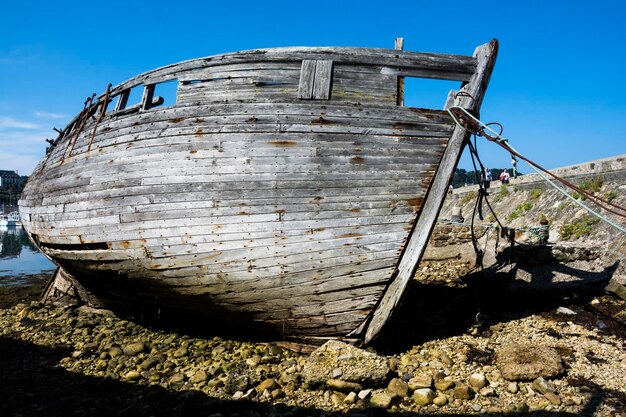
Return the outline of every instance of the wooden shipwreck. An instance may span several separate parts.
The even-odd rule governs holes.
[[[297,47],[245,51],[185,61],[142,74],[87,100],[83,111],[61,132],[29,179],[19,204],[23,225],[35,243],[61,268],[57,278],[68,280],[87,298],[121,310],[173,309],[192,313],[199,327],[212,320],[241,325],[291,338],[319,342],[332,338],[368,343],[376,336],[398,306],[420,260],[468,134],[444,111],[403,106],[403,78],[412,77],[461,81],[459,93],[451,92],[446,105],[455,104],[478,113],[497,54],[497,40],[478,47],[472,57],[386,49]],[[159,96],[159,89],[168,82],[176,87],[176,100],[168,104]],[[131,102],[136,91],[141,93],[136,103]]]

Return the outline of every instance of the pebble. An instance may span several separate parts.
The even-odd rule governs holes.
[[[357,383],[345,381],[337,379],[330,379],[326,381],[326,384],[329,388],[348,393],[352,391],[357,391],[357,392],[362,390],[362,386]]]
[[[266,390],[270,390],[270,391],[279,387],[278,383],[277,382],[274,378],[269,378],[262,381],[256,388],[257,393],[262,393]]]
[[[566,315],[575,315],[579,314],[577,312],[565,307],[560,307],[555,311],[558,313]]]
[[[331,394],[330,400],[331,399],[332,404],[336,405],[340,405],[343,404],[347,395],[344,393],[338,392],[336,391]]]
[[[448,402],[448,397],[445,395],[441,394],[439,395],[433,399],[433,404],[434,404],[439,407],[441,407],[447,404]]]
[[[409,396],[409,388],[408,384],[401,379],[397,378],[393,378],[389,383],[387,387],[387,391],[393,395],[404,398]]]
[[[484,397],[493,397],[497,396],[497,394],[494,388],[490,387],[483,387],[483,388],[479,390],[479,394]]]
[[[550,401],[550,403],[554,404],[555,405],[559,405],[561,404],[561,400],[559,396],[553,392],[546,392],[545,394],[544,392],[544,397]]]
[[[488,382],[486,378],[483,374],[478,373],[474,373],[469,377],[468,381],[469,385],[476,391],[478,391],[484,387],[488,384]]]
[[[414,390],[422,388],[429,388],[433,385],[433,380],[431,376],[426,374],[419,374],[414,376],[408,381],[408,385],[409,389]]]
[[[453,391],[453,395],[456,399],[467,400],[472,399],[474,394],[472,388],[469,387],[469,386],[462,383],[456,383],[454,388]]]
[[[141,374],[139,372],[135,371],[128,371],[124,376],[125,379],[129,381],[135,381],[141,378]]]
[[[123,351],[121,347],[117,346],[112,346],[108,351],[109,356],[112,358],[116,358],[122,355],[123,355]]]
[[[373,393],[370,399],[370,403],[373,407],[385,409],[388,409],[391,405],[394,399],[394,396],[387,392],[377,392]]]
[[[419,405],[424,406],[432,403],[436,396],[436,392],[429,388],[420,388],[415,390],[412,397],[414,402]]]
[[[542,377],[539,377],[532,382],[532,388],[536,391],[542,394],[546,394],[548,392],[554,393],[556,392],[556,388],[548,381]]]
[[[519,387],[517,382],[511,382],[507,384],[507,388],[506,388],[509,393],[515,394],[519,391]]]
[[[181,347],[176,350],[173,353],[174,358],[180,358],[188,356],[189,353],[187,348],[185,347]]]
[[[370,389],[364,389],[366,390],[361,390],[358,394],[358,398],[362,400],[364,400],[370,397],[372,393],[372,390]]]
[[[358,398],[356,393],[354,392],[349,392],[344,399],[344,403],[347,404],[355,404]]]
[[[198,384],[198,383],[207,381],[208,377],[208,376],[204,370],[201,370],[196,372],[190,377],[189,382],[193,384]]]
[[[143,352],[146,348],[145,344],[142,342],[135,342],[137,343],[133,343],[123,346],[122,348],[123,354],[129,356],[135,356]]]
[[[455,382],[449,379],[445,378],[435,382],[435,388],[440,391],[446,391],[455,387]]]

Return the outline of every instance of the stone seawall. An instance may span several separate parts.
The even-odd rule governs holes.
[[[626,284],[626,234],[593,216],[574,202],[566,198],[537,174],[529,174],[511,180],[510,184],[504,186],[498,181],[493,181],[487,199],[493,210],[493,214],[485,202],[482,206],[483,220],[479,218],[478,213],[474,214],[475,234],[478,239],[480,249],[484,251],[484,266],[489,268],[502,262],[502,255],[509,245],[507,238],[502,237],[502,231],[496,217],[504,227],[514,229],[515,241],[523,246],[535,246],[538,242],[536,230],[542,220],[548,222],[548,242],[542,255],[545,259],[534,264],[537,269],[548,264],[575,268],[569,274],[562,268],[558,271],[551,271],[552,281],[581,279],[575,275],[593,276],[597,279],[610,279],[621,284]],[[479,189],[475,185],[454,189],[447,197],[432,235],[424,257],[425,262],[437,260],[456,259],[466,267],[465,272],[474,270],[476,256],[471,240],[470,225]],[[626,206],[626,154],[557,169],[553,173],[618,205]],[[579,197],[580,201],[598,211],[616,223],[626,227],[624,219],[601,210]],[[447,221],[459,213],[464,221],[459,224],[451,224]],[[528,256],[538,256],[536,252],[526,251]],[[523,275],[518,268],[516,274]]]
[[[567,180],[575,182],[590,177],[603,177],[607,182],[612,181],[623,183],[626,176],[626,154],[616,156],[550,170],[554,174]],[[510,184],[520,188],[537,187],[544,189],[551,186],[538,174],[531,170],[530,166],[526,164],[531,173],[519,176],[515,179],[511,179]],[[454,189],[453,194],[462,194],[475,191],[476,187],[475,184]],[[496,180],[491,183],[492,188],[496,188],[502,185],[500,181]]]

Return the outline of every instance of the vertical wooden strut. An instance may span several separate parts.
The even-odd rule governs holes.
[[[398,77],[397,98],[397,105],[404,106],[404,99],[405,81],[404,77]],[[403,50],[404,38],[395,38],[395,49],[401,51]]]
[[[457,125],[449,141],[427,195],[421,211],[394,273],[394,277],[373,313],[365,334],[364,343],[369,343],[379,332],[399,305],[409,281],[413,278],[424,251],[442,205],[451,180],[469,133]],[[474,56],[477,60],[476,70],[468,82],[463,85],[460,91],[468,93],[469,97],[465,95],[458,95],[454,104],[478,113],[494,66],[498,48],[498,43],[496,39],[475,49]]]
[[[96,132],[98,126],[104,117],[108,106],[110,91],[112,85],[113,84],[109,83],[106,90],[101,106],[100,110],[100,114],[94,126],[89,142],[87,151],[90,152],[91,148]]]
[[[89,117],[89,113],[94,99],[96,95],[94,92],[92,95],[85,100],[83,111],[79,115],[77,122],[77,127],[75,128],[75,132],[72,137],[69,141],[63,156],[61,160],[61,164],[63,163],[66,157],[65,153],[69,150],[68,158],[71,157],[72,152],[75,146],[76,142],[86,123]]]

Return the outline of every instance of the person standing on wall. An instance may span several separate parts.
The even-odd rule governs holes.
[[[502,184],[507,184],[509,183],[510,175],[508,172],[509,171],[505,168],[501,174],[500,176],[500,180]]]
[[[490,188],[490,184],[492,180],[492,174],[488,167],[485,167],[484,170],[484,181],[485,187],[486,189]]]

